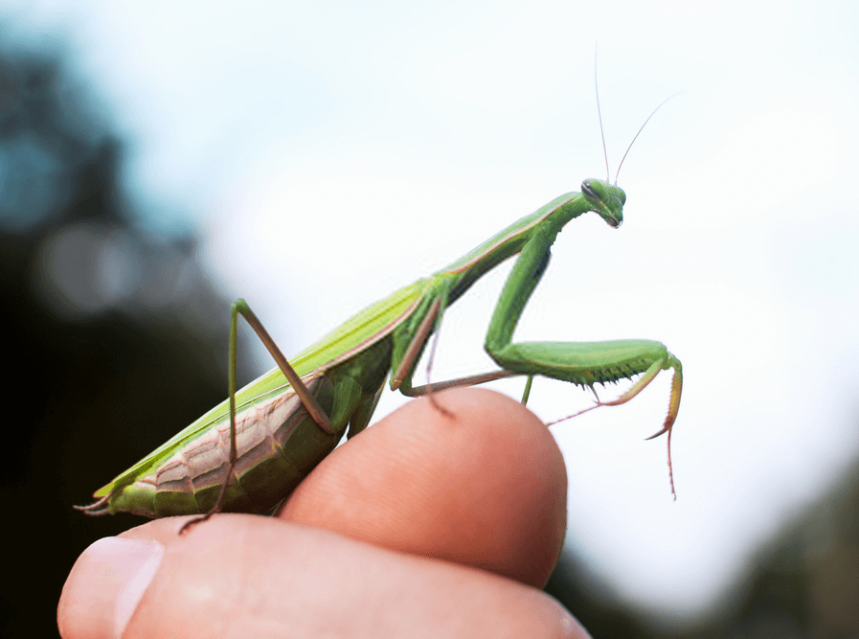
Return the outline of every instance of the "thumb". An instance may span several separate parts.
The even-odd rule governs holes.
[[[181,536],[177,532],[187,518],[160,519],[130,531],[122,538],[106,538],[91,546],[80,558],[66,584],[59,607],[60,633],[65,639],[123,637],[181,636],[191,639],[199,637],[452,637],[588,637],[554,600],[532,587],[472,568],[383,549],[329,532],[270,518],[241,515],[221,515]]]

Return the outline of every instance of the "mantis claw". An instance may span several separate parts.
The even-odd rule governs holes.
[[[664,426],[661,430],[650,436],[646,438],[645,437],[645,441],[651,440],[671,430],[671,426],[670,425],[668,426]]]
[[[213,510],[203,515],[200,515],[193,517],[184,523],[178,532],[179,536],[183,536],[193,527],[208,520],[217,510]]]
[[[437,400],[434,393],[430,391],[427,393],[427,397],[432,406],[441,413],[448,419],[455,419],[455,414],[440,404]]]

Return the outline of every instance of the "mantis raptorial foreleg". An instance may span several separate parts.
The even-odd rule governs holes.
[[[663,370],[672,368],[674,372],[669,409],[662,429],[647,439],[668,433],[668,459],[672,493],[675,497],[670,447],[671,429],[678,413],[682,386],[682,365],[660,342],[645,340],[624,340],[586,343],[564,342],[533,342],[513,343],[512,337],[525,306],[547,267],[550,255],[550,248],[560,228],[536,234],[525,244],[506,282],[495,309],[487,334],[485,347],[488,353],[503,369],[531,375],[538,374],[592,388],[594,383],[603,383],[642,374],[632,387],[617,399],[609,402],[600,402],[574,415],[578,415],[600,406],[619,405],[625,403],[637,395]]]

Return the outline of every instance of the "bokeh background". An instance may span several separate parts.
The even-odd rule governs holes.
[[[618,180],[628,194],[623,229],[613,233],[596,217],[575,220],[555,245],[553,261],[516,334],[521,339],[653,338],[664,342],[684,363],[685,387],[673,449],[678,501],[670,500],[664,441],[642,442],[662,423],[669,381],[662,379],[625,407],[603,409],[552,427],[569,465],[569,526],[565,554],[548,588],[598,637],[855,637],[859,635],[859,214],[855,185],[859,169],[859,11],[852,2],[594,3],[592,2],[5,2],[0,7],[0,313],[5,367],[2,490],[7,553],[2,581],[2,636],[56,636],[55,607],[64,578],[79,553],[92,541],[140,522],[131,516],[90,520],[70,508],[224,397],[229,302],[245,296],[288,354],[300,350],[365,305],[445,265],[512,221],[589,178],[606,176],[592,83],[595,42],[611,175],[638,127],[664,97],[683,90],[651,120],[628,157]],[[506,268],[501,268],[448,313],[432,377],[439,380],[492,368],[480,345]],[[586,392],[539,380],[529,405],[548,422],[590,404]],[[245,332],[241,375],[246,382],[272,364]],[[387,393],[377,414],[385,414],[404,400]],[[512,380],[496,387],[517,396],[523,383]]]

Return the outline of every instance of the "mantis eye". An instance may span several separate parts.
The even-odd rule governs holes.
[[[595,191],[591,184],[590,180],[586,180],[581,184],[581,189],[582,193],[589,197],[597,199],[601,199],[600,195]]]

